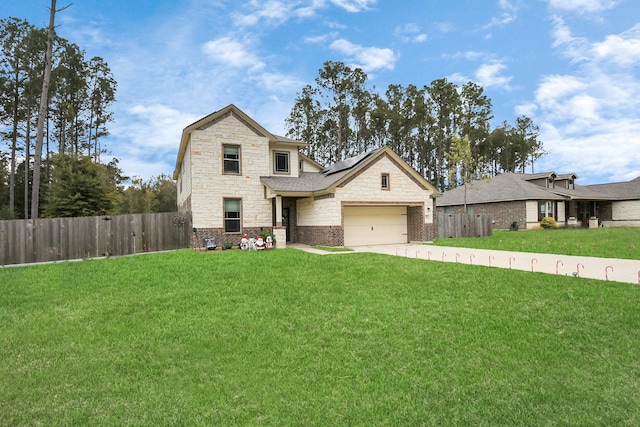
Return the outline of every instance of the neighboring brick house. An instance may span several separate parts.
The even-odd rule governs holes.
[[[234,105],[230,105],[186,127],[183,132],[173,177],[177,182],[179,211],[192,211],[195,244],[201,244],[203,238],[215,236],[221,245],[227,242],[237,244],[244,233],[254,237],[264,229],[273,230],[278,247],[284,247],[286,242],[333,246],[348,246],[434,240],[436,234],[434,198],[440,195],[435,188],[388,147],[364,153],[326,168],[298,152],[307,144],[270,133]]]
[[[533,174],[504,173],[495,177],[471,182],[463,186],[447,191],[438,200],[437,213],[463,213],[465,204],[467,213],[492,215],[495,229],[508,229],[515,223],[521,228],[537,228],[541,219],[547,216],[554,217],[560,226],[573,227],[616,226],[640,226],[640,178],[629,182],[583,186],[576,185],[577,174],[560,175],[552,172]]]

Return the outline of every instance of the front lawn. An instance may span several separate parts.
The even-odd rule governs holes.
[[[492,237],[470,238],[443,238],[434,240],[434,244],[442,246],[464,247],[482,249],[506,250],[513,251],[599,257],[607,258],[640,259],[640,228],[634,227],[626,228],[569,229],[543,230],[545,229],[514,231],[495,230]]]
[[[0,269],[0,425],[475,425],[640,425],[640,287],[635,285],[366,253],[320,256],[292,249],[255,252],[232,251],[212,252],[184,251],[50,265]]]

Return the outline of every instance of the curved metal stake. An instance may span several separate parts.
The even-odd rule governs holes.
[[[608,282],[609,279],[608,278],[608,272],[610,268],[613,273],[613,269],[614,270],[612,266],[609,266],[605,267],[605,278]]]

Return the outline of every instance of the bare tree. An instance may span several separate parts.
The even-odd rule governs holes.
[[[34,156],[34,164],[32,192],[31,219],[38,219],[39,207],[40,171],[42,159],[42,149],[44,134],[44,125],[47,115],[49,85],[51,76],[53,43],[55,38],[55,26],[56,0],[51,0],[50,15],[50,19],[48,28],[47,47],[45,58],[45,65],[41,97],[37,123],[36,144]]]

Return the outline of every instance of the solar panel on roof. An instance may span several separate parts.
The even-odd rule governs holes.
[[[346,159],[329,166],[321,171],[320,173],[324,175],[329,175],[349,169],[355,166],[367,157],[377,150],[366,152],[357,156]]]

